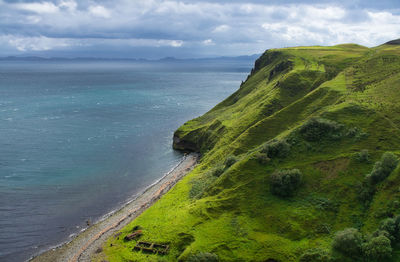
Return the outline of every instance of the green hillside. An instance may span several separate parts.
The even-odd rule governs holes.
[[[400,144],[400,46],[395,41],[373,48],[368,48],[353,44],[347,44],[328,47],[315,46],[267,50],[256,62],[250,75],[237,91],[203,116],[187,122],[174,133],[174,147],[181,150],[202,152],[200,164],[167,194],[122,231],[122,236],[127,235],[137,225],[144,231],[143,240],[169,244],[172,250],[164,256],[131,251],[136,241],[124,242],[123,237],[110,239],[104,246],[104,260],[113,261],[214,261],[271,261],[400,261],[400,194],[400,170],[397,166]]]

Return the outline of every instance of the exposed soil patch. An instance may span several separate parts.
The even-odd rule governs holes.
[[[344,171],[347,169],[350,162],[350,159],[346,158],[341,158],[333,160],[319,162],[313,165],[315,166],[315,167],[325,174],[326,174],[325,180],[329,180],[333,179],[337,177],[339,173]]]

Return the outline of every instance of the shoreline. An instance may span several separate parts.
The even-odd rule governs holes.
[[[195,153],[191,153],[182,157],[182,160],[172,169],[156,181],[148,186],[140,193],[134,196],[132,200],[128,200],[122,207],[105,215],[94,224],[82,231],[77,233],[71,241],[63,243],[39,254],[29,259],[28,261],[35,262],[66,262],[89,261],[91,257],[99,247],[101,247],[105,240],[121,229],[137,217],[158,200],[166,193],[182,178],[193,169],[197,162],[199,155]]]

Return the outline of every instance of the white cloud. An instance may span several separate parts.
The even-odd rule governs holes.
[[[37,24],[42,20],[40,16],[32,15],[30,16],[26,16],[26,23],[31,24]]]
[[[68,39],[58,38],[50,38],[42,36],[36,37],[28,37],[8,35],[0,36],[0,43],[6,43],[19,51],[23,52],[28,51],[42,51],[51,50],[55,48],[62,48],[67,47],[73,45],[73,41]]]
[[[229,30],[230,28],[230,26],[223,24],[225,25],[220,25],[214,28],[212,32],[215,33],[225,32]]]
[[[184,43],[183,41],[179,40],[158,40],[159,47],[160,46],[166,46],[177,47],[181,47]]]
[[[202,43],[207,46],[210,45],[215,45],[215,44],[212,39],[207,39],[202,42]]]
[[[181,40],[156,39],[147,39],[135,38],[132,38],[128,39],[105,39],[101,41],[105,44],[120,45],[126,45],[134,47],[179,47],[183,46],[184,42]],[[96,40],[97,39],[90,39],[89,41],[95,44]]]
[[[21,3],[13,4],[15,8],[27,11],[34,12],[39,14],[44,13],[55,13],[59,11],[59,8],[54,3],[50,2],[44,2],[36,3],[32,2],[34,3]]]
[[[346,10],[342,8],[333,6],[321,7],[307,6],[305,6],[299,10],[301,12],[296,12],[299,17],[317,19],[322,19],[323,21],[330,20],[337,20],[341,19],[345,16],[346,12]]]
[[[104,7],[100,5],[95,5],[97,6],[90,6],[88,9],[90,14],[97,17],[110,18],[111,16],[110,11]]]
[[[290,18],[289,20],[269,21],[261,24],[261,27],[275,39],[284,41],[288,45],[302,45],[306,44],[311,45],[319,44],[324,45],[328,45],[353,42],[369,46],[374,46],[383,43],[388,40],[400,37],[400,17],[387,12],[359,11],[367,14],[368,19],[352,22],[351,19],[345,19],[347,14],[347,10],[336,7],[310,7],[312,6],[293,7],[287,6],[286,11]]]
[[[121,46],[142,47],[180,47],[184,45],[184,41],[180,40],[157,39],[152,39],[134,38],[131,38],[127,39],[104,39],[100,40],[102,42],[101,43],[105,45],[116,46]],[[86,38],[88,39],[84,39],[86,44],[95,45],[99,41],[98,39],[92,38]]]
[[[153,39],[137,39],[133,38],[127,39],[108,39],[86,38],[82,38],[78,39],[74,38],[52,38],[43,36],[33,37],[29,37],[14,35],[0,35],[0,45],[5,46],[7,45],[21,52],[34,51],[45,51],[57,49],[64,49],[74,47],[87,47],[99,45],[112,46],[116,47],[120,46],[143,47],[182,47],[185,43],[181,40]]]
[[[69,10],[70,11],[75,11],[77,7],[77,3],[75,1],[71,0],[64,0],[60,2],[59,5],[60,8],[65,8]]]

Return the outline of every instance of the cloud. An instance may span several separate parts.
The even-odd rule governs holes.
[[[202,43],[207,46],[211,45],[215,45],[215,44],[212,39],[207,39],[202,42]]]
[[[62,47],[62,48],[78,45],[69,39],[60,39],[50,38],[42,36],[36,37],[28,37],[8,35],[0,36],[0,43],[5,43],[13,47],[19,51],[23,52],[28,51],[44,51]]]
[[[163,40],[161,40],[165,42],[166,41],[167,45],[169,45],[173,47],[180,47],[182,46],[184,42],[180,40]]]
[[[80,47],[93,47],[97,45],[111,47],[152,47],[156,48],[163,47],[169,47],[178,48],[183,46],[184,42],[180,40],[167,40],[163,39],[159,40],[151,39],[108,39],[86,38],[49,38],[44,36],[32,37],[9,35],[2,35],[0,38],[0,45],[7,45],[12,47],[21,52],[34,51],[62,50]]]
[[[215,33],[225,32],[229,30],[230,28],[230,26],[226,25],[220,25],[216,27],[215,27],[212,32]]]
[[[92,14],[94,16],[106,18],[110,18],[111,16],[110,11],[108,10],[104,7],[100,5],[95,5],[97,6],[90,6],[88,9],[90,14]]]
[[[400,36],[400,17],[398,9],[380,9],[366,8],[365,1],[354,0],[350,6],[323,0],[317,5],[308,0],[298,1],[288,0],[281,1],[273,0],[267,2],[259,0],[237,1],[166,0],[117,0],[113,1],[95,0],[56,0],[17,2],[0,0],[0,37],[3,41],[0,53],[11,50],[23,53],[40,50],[76,50],[80,52],[87,51],[89,46],[94,50],[103,50],[103,52],[133,54],[132,49],[141,47],[157,49],[157,54],[164,52],[167,57],[172,50],[193,56],[216,55],[241,55],[261,52],[268,48],[301,45],[329,45],[347,42],[353,42],[369,46],[377,45]]]
[[[266,32],[271,34],[276,39],[281,39],[288,43],[297,44],[313,44],[329,45],[352,42],[370,46],[378,45],[388,40],[400,37],[400,16],[387,12],[381,12],[363,11],[366,15],[364,20],[351,22],[346,19],[348,11],[341,8],[323,8],[317,9],[305,7],[305,12],[312,16],[300,17],[295,10],[288,10],[288,14],[290,14],[296,23],[290,23],[286,21],[274,21],[263,23],[262,27]],[[319,18],[317,19],[311,19],[308,17]]]
[[[77,7],[77,3],[75,1],[71,0],[67,1],[69,0],[64,0],[59,3],[59,7],[61,8],[65,8],[70,11],[75,11]]]
[[[14,4],[14,6],[15,8],[23,10],[37,13],[41,14],[42,13],[54,13],[58,12],[59,8],[54,3],[50,2],[41,2],[37,3],[20,3]]]

